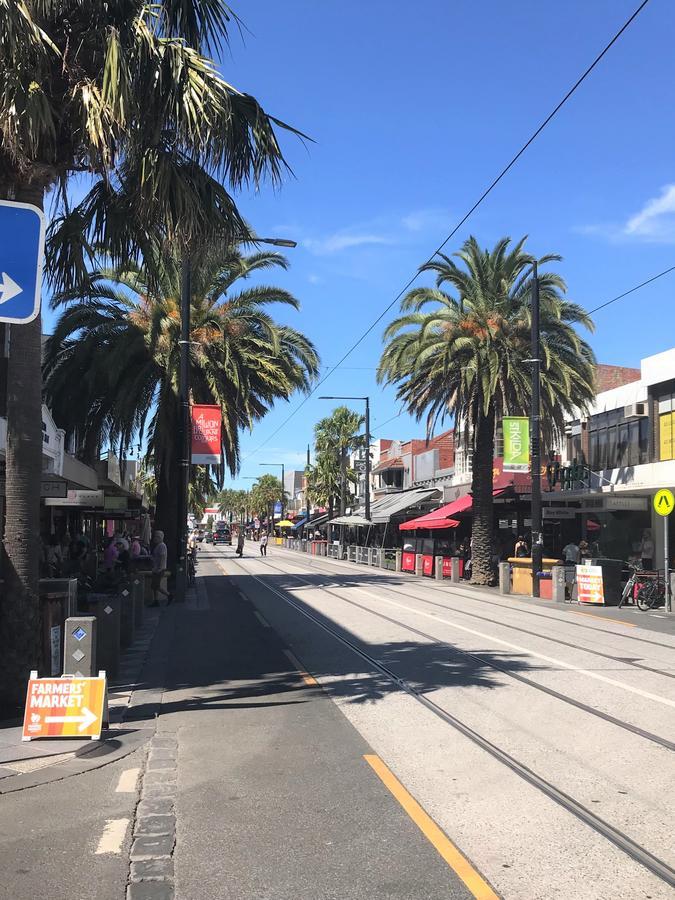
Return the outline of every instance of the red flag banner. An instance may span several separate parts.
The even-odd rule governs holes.
[[[221,463],[221,408],[216,405],[193,405],[191,410],[192,440],[191,461],[193,465],[216,465]]]

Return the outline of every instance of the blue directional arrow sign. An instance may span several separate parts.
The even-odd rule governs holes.
[[[45,221],[43,212],[33,205],[9,201],[0,201],[0,322],[15,324],[25,324],[36,318],[40,310],[40,305],[45,233]]]

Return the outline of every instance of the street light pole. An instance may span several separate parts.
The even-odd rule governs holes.
[[[308,482],[310,463],[310,446],[308,443],[307,447],[306,470],[305,482],[306,518],[304,529],[305,527],[306,529],[309,522],[310,516],[309,484]]]
[[[176,596],[179,601],[185,599],[186,583],[187,525],[191,453],[190,429],[189,382],[189,357],[191,282],[191,264],[187,254],[182,261],[180,306],[181,322],[181,336],[179,342],[179,355],[180,359],[179,372],[179,472],[176,582],[175,587]]]
[[[541,438],[540,415],[540,374],[541,370],[540,343],[540,307],[538,269],[536,259],[532,268],[531,325],[532,380],[530,425],[531,441],[531,477],[532,487],[531,516],[532,524],[531,528],[532,544],[531,552],[532,562],[532,595],[537,598],[541,594],[538,574],[542,569],[543,549],[541,493]]]

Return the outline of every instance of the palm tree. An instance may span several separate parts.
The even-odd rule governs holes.
[[[114,265],[136,258],[148,245],[176,239],[189,248],[214,230],[238,236],[248,233],[226,188],[270,176],[277,181],[284,166],[273,126],[287,127],[266,115],[254,98],[235,89],[220,76],[208,54],[217,54],[233,16],[223,0],[124,0],[2,0],[0,8],[0,197],[26,202],[42,208],[46,193],[52,190],[57,214],[49,233],[47,272],[57,290],[84,281],[95,244],[102,244]],[[41,317],[14,329],[8,367],[4,597],[0,609],[0,688],[10,705],[21,701],[25,674],[39,662],[39,631],[38,623],[39,491],[41,464]],[[77,176],[89,189],[82,202],[69,206],[67,187],[70,176]]]
[[[339,460],[335,454],[327,452],[317,452],[314,464],[307,467],[307,485],[308,497],[311,503],[327,507],[329,521],[333,518],[335,498],[339,496],[341,486],[340,467]]]
[[[472,491],[473,495],[473,520],[472,579],[477,583],[486,584],[492,580],[493,516],[493,492],[492,479],[495,433],[503,415],[527,415],[531,393],[531,371],[526,361],[531,357],[530,336],[531,265],[535,259],[524,251],[525,237],[512,247],[510,238],[502,238],[492,250],[481,249],[473,236],[456,255],[463,266],[443,254],[421,269],[437,273],[436,288],[418,287],[409,292],[400,305],[405,314],[390,325],[385,332],[386,345],[377,374],[380,382],[397,384],[397,396],[419,420],[425,415],[428,435],[446,415],[453,415],[467,448],[473,449]],[[593,322],[581,307],[565,299],[566,284],[559,274],[540,271],[541,333],[542,436],[549,445],[562,430],[565,415],[588,406],[593,396],[594,354],[574,328],[580,324],[591,331]],[[547,255],[538,260],[539,267],[561,260],[557,255]],[[447,284],[455,293],[442,290]]]
[[[68,432],[77,433],[85,454],[95,455],[101,441],[119,448],[121,455],[145,430],[157,480],[156,519],[164,531],[168,548],[176,545],[178,457],[176,438],[180,324],[180,262],[166,254],[157,266],[157,287],[150,286],[146,269],[132,266],[121,272],[105,269],[90,276],[92,289],[83,294],[76,290],[56,296],[52,304],[63,311],[45,348],[45,391],[56,418]],[[256,271],[288,267],[284,256],[269,252],[243,256],[236,250],[206,251],[192,281],[191,314],[190,376],[193,402],[219,404],[223,416],[222,445],[227,467],[233,475],[239,465],[239,432],[260,420],[278,399],[288,400],[296,390],[307,391],[318,372],[318,358],[311,341],[290,326],[277,324],[267,310],[272,304],[298,309],[299,302],[285,290],[263,284],[240,289],[238,283]]]
[[[324,453],[338,458],[340,476],[340,514],[344,515],[346,510],[348,495],[347,485],[348,479],[348,457],[350,452],[363,445],[364,438],[358,433],[365,421],[365,417],[351,410],[345,406],[340,406],[333,411],[330,416],[322,419],[315,425],[315,439],[317,455]]]
[[[257,480],[250,492],[252,511],[260,516],[267,516],[272,529],[274,522],[274,505],[282,500],[283,492],[283,487],[280,479],[270,474],[265,474]]]

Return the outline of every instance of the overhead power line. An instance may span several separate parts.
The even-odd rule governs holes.
[[[590,315],[599,311],[625,297],[652,283],[668,274],[669,274],[675,271],[675,266],[673,266],[653,276],[637,285],[592,309],[587,313]]]
[[[424,265],[430,262],[437,256],[506,175],[567,102],[650,1],[644,0],[640,4],[548,115],[528,139],[483,192],[477,200],[427,259]],[[273,433],[266,438],[257,448],[243,458],[242,462],[256,454],[284,428],[328,378],[336,371],[400,300],[417,279],[420,273],[419,268],[388,304],[344,354],[340,359],[317,383],[314,387]]]

